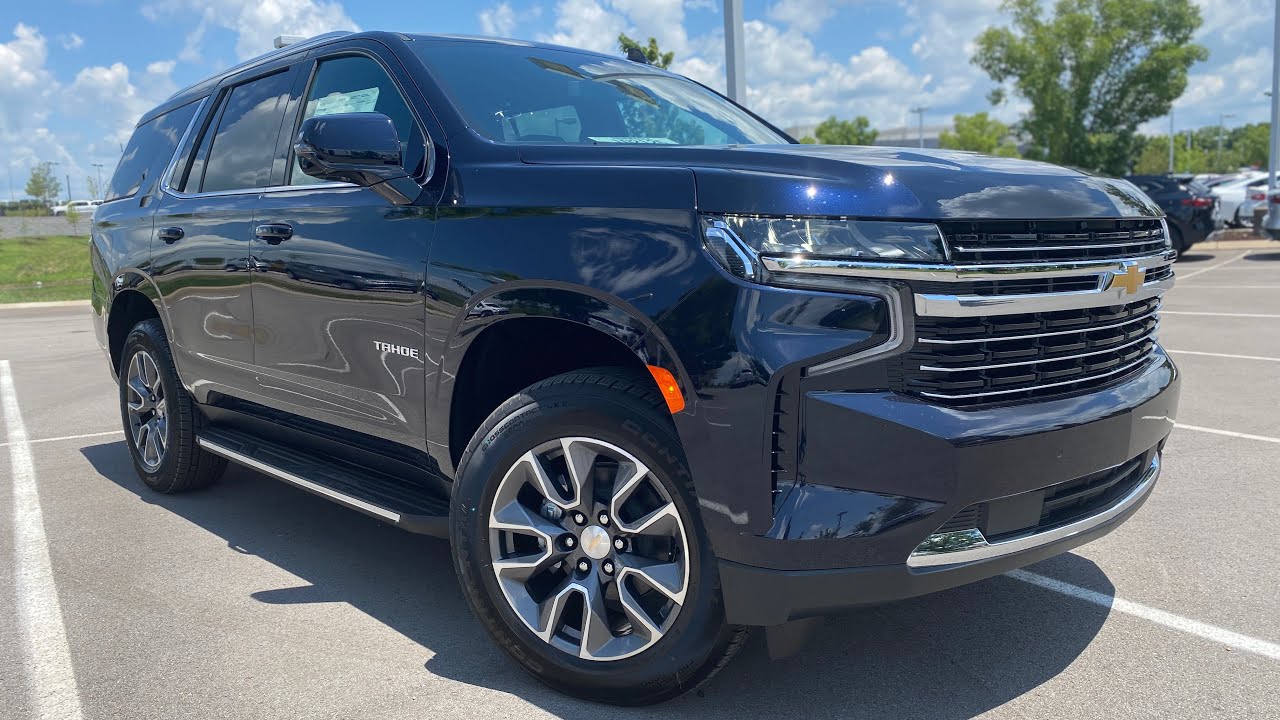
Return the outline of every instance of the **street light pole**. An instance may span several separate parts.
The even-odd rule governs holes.
[[[1221,167],[1222,159],[1222,153],[1224,126],[1225,120],[1237,117],[1235,113],[1220,113],[1220,119],[1218,128],[1217,149],[1217,162]]]
[[[1268,187],[1272,189],[1277,188],[1276,174],[1280,167],[1280,6],[1274,9],[1275,15],[1274,20],[1273,71],[1271,97],[1271,115],[1268,165],[1269,177]]]
[[[930,109],[926,106],[921,105],[909,109],[909,113],[914,113],[918,115],[918,142],[919,148],[924,148],[923,117],[924,112]]]
[[[741,104],[746,103],[745,72],[744,23],[743,17],[742,0],[723,0],[727,91],[729,98]]]
[[[1169,174],[1173,175],[1175,171],[1175,149],[1174,114],[1171,107],[1169,118],[1170,127],[1169,140],[1169,152],[1168,157],[1169,161],[1168,170]]]
[[[97,178],[97,191],[99,195],[104,195],[103,190],[101,176],[101,170],[105,164],[96,162],[91,164],[96,168]],[[103,198],[98,197],[94,197],[95,200]]]

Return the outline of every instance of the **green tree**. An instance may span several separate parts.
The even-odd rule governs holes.
[[[1237,166],[1241,165],[1262,168],[1267,167],[1269,153],[1270,123],[1254,123],[1231,129],[1229,137],[1229,143]]]
[[[799,143],[804,144],[817,144],[817,140],[813,137],[808,135],[805,135],[799,139]]]
[[[668,138],[679,144],[700,145],[705,142],[705,132],[697,123],[683,117],[678,108],[669,102],[658,100],[645,91],[628,85],[633,91],[628,93],[629,97],[619,103],[619,107],[625,127],[631,137]],[[655,38],[650,38],[647,46],[643,46],[624,34],[620,34],[618,40],[620,49],[625,53],[632,48],[641,50],[652,65],[667,69],[674,59],[674,52],[662,53]]]
[[[1003,102],[1006,82],[1032,105],[1021,125],[1036,146],[1036,154],[1058,163],[1116,173],[1124,172],[1138,154],[1142,142],[1135,131],[1140,124],[1168,113],[1172,103],[1186,89],[1188,67],[1207,58],[1207,50],[1191,40],[1201,21],[1199,9],[1189,0],[1057,0],[1049,17],[1045,15],[1041,0],[1005,0],[1004,9],[1011,17],[1011,27],[989,28],[979,36],[973,61],[1001,86],[990,95],[993,102]]]
[[[86,175],[86,185],[91,199],[99,200],[104,199],[105,182],[99,182],[97,178],[93,175]]]
[[[47,206],[55,204],[60,193],[60,187],[59,182],[54,172],[52,163],[46,162],[40,162],[33,167],[25,188],[26,194],[39,200]]]
[[[939,137],[939,145],[944,148],[968,150],[1005,157],[1015,157],[1019,155],[1016,144],[1010,137],[1010,130],[1009,126],[989,116],[987,112],[981,112],[971,115],[956,114],[953,119],[955,130],[942,132]]]
[[[647,45],[642,45],[622,32],[617,39],[621,50],[625,54],[634,49],[640,50],[648,60],[650,64],[663,69],[668,69],[674,59],[674,52],[661,52],[656,39],[650,36]]]
[[[871,128],[869,120],[864,116],[858,116],[851,120],[838,120],[834,115],[818,125],[814,132],[817,141],[824,144],[835,145],[873,145],[878,135],[878,131]]]

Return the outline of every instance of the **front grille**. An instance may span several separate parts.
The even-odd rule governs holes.
[[[939,533],[978,529],[990,543],[1012,537],[1051,530],[1056,527],[1087,518],[1106,510],[1131,492],[1143,479],[1157,451],[1152,449],[1120,465],[1071,480],[1006,498],[972,504],[961,510],[935,532]],[[1031,515],[1025,514],[1030,503]],[[1039,511],[1037,520],[1035,512],[1037,506]]]
[[[1158,319],[1159,297],[1125,305],[968,318],[918,317],[915,322],[916,342],[908,352],[898,357],[891,367],[894,390],[956,405],[966,406],[1041,398],[1097,388],[1139,371],[1153,352]]]
[[[970,282],[959,286],[955,283],[935,281],[916,281],[911,283],[912,290],[924,294],[950,295],[959,291],[969,295],[988,296],[1000,296],[1067,292],[1096,291],[1099,286],[1099,274],[1095,273],[1076,276],[1039,278],[1024,278],[1002,279]]]
[[[961,265],[1054,262],[1115,259],[1153,255],[1168,250],[1169,244],[1159,219],[1142,218],[1113,220],[1009,221],[972,222],[956,221],[940,223],[953,262]]]

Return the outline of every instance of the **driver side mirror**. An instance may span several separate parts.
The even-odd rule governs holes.
[[[375,112],[335,114],[311,117],[303,122],[294,146],[300,169],[309,176],[322,180],[347,182],[369,188],[394,204],[402,205],[411,203],[416,196],[418,187],[403,167],[403,157],[400,140],[393,122],[388,116]]]

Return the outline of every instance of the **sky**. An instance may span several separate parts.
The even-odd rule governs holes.
[[[551,42],[614,53],[619,31],[639,38],[656,37],[663,49],[676,52],[674,70],[722,90],[724,86],[723,25],[720,0],[396,0],[144,0],[135,3],[104,0],[8,1],[0,9],[0,142],[8,172],[0,175],[0,198],[19,197],[33,163],[56,160],[59,177],[70,176],[73,196],[88,197],[86,178],[99,172],[109,178],[138,116],[177,90],[271,48],[272,39],[280,34],[311,35],[335,29],[372,29],[502,36]],[[945,124],[953,114],[986,111],[1013,122],[1027,106],[1015,99],[993,109],[986,99],[993,83],[969,62],[975,37],[985,28],[1004,24],[999,0],[744,0],[748,107],[783,127],[813,123],[829,116],[867,115],[877,128],[907,125],[909,106],[926,105],[925,124]],[[1187,91],[1175,105],[1175,128],[1217,124],[1220,113],[1232,113],[1227,126],[1267,120],[1271,65],[1274,0],[1197,0],[1205,21],[1196,39],[1210,50],[1209,60],[1192,67]],[[1168,132],[1168,117],[1147,122],[1145,133]]]

